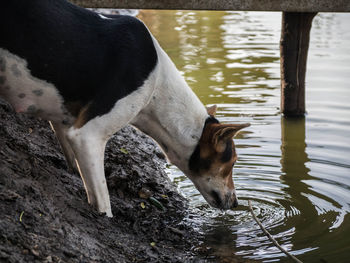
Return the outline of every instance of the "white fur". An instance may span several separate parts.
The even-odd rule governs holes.
[[[154,39],[155,46],[157,51],[159,62],[161,66],[157,77],[158,81],[151,101],[132,122],[132,124],[156,140],[166,153],[169,160],[185,173],[188,172],[188,161],[196,146],[201,136],[205,121],[208,116],[208,114],[204,106],[190,88],[178,71],[173,63],[168,56],[159,45],[157,41]]]

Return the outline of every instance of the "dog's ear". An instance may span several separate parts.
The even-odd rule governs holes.
[[[211,106],[206,108],[207,110],[207,112],[209,115],[214,117],[216,113],[217,107],[217,105],[213,105]]]
[[[235,135],[236,135],[238,131],[251,125],[249,123],[245,123],[243,124],[224,124],[220,125],[219,129],[217,130],[213,136],[213,143],[215,148],[217,152],[224,152],[226,148],[226,145],[228,140],[232,140]]]

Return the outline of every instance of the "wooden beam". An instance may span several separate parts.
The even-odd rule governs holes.
[[[280,61],[281,67],[281,111],[286,116],[303,116],[305,113],[305,81],[307,58],[309,43],[309,35],[313,18],[318,13],[305,13],[283,12],[282,21],[282,28],[280,46],[280,51],[281,57]]]
[[[70,0],[71,2],[83,7],[94,8],[110,8],[133,9],[154,9],[205,10],[228,10],[261,11],[274,11],[297,12],[350,12],[350,0],[266,0],[265,1],[259,0]]]

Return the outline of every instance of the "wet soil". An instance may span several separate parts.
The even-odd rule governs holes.
[[[105,168],[111,199],[113,218],[98,214],[88,203],[82,181],[79,175],[68,171],[65,160],[54,134],[50,128],[48,122],[23,115],[14,113],[10,106],[0,100],[0,262],[203,262],[191,250],[199,235],[189,226],[182,223],[187,210],[187,202],[177,191],[164,172],[165,159],[162,153],[152,140],[131,127],[127,127],[114,135],[108,144],[105,156]]]

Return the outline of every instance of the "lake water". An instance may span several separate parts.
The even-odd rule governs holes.
[[[140,12],[139,16],[148,26],[178,67],[193,90],[206,105],[218,104],[217,118],[222,122],[251,122],[251,126],[238,135],[235,140],[239,159],[234,170],[234,179],[241,206],[233,211],[223,212],[210,208],[189,180],[173,166],[168,170],[170,177],[189,200],[193,213],[185,220],[203,233],[203,239],[196,249],[200,249],[219,262],[235,262],[232,257],[268,262],[287,262],[288,258],[276,248],[260,230],[248,211],[248,200],[252,200],[254,210],[261,222],[283,247],[305,262],[350,262],[350,29],[350,14],[320,13],[315,18],[312,27],[306,81],[306,101],[307,115],[301,119],[285,119],[280,112],[280,79],[279,48],[281,12],[227,12],[157,11],[149,10]]]

